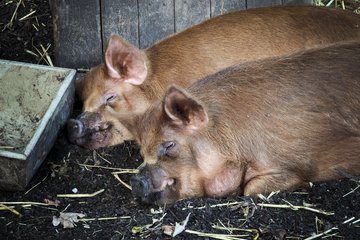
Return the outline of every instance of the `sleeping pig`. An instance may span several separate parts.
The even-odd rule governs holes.
[[[270,7],[246,10],[222,15],[208,20],[165,39],[146,49],[141,50],[128,43],[117,35],[113,35],[109,41],[104,56],[104,63],[94,67],[82,80],[77,81],[76,88],[77,93],[83,103],[83,113],[75,119],[71,119],[68,124],[68,132],[70,141],[75,144],[92,149],[100,148],[122,143],[133,138],[130,132],[116,119],[107,116],[113,111],[124,114],[143,113],[151,103],[160,99],[170,85],[175,84],[182,87],[189,87],[197,80],[233,65],[264,58],[287,55],[307,49],[328,45],[342,41],[360,39],[360,15],[337,9],[322,8],[312,6],[292,7]]]
[[[341,177],[340,171],[355,175],[360,174],[360,42],[335,45],[331,47],[312,50],[289,57],[266,60],[231,67],[197,82],[186,90],[175,86],[168,88],[161,101],[153,104],[144,114],[140,114],[130,120],[125,116],[117,115],[121,122],[130,129],[140,147],[144,161],[137,174],[131,180],[133,194],[145,202],[159,204],[172,203],[180,199],[198,197],[221,197],[233,194],[256,195],[260,193],[264,194],[277,190],[290,190],[310,182],[328,180]]]

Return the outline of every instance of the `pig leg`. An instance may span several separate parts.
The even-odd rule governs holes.
[[[273,173],[269,173],[254,177],[248,181],[244,187],[244,196],[255,196],[259,194],[264,194],[269,193],[273,191],[294,189],[296,187],[304,184],[305,182],[300,179],[295,173],[287,172],[279,172]]]
[[[311,164],[312,170],[316,169],[317,171],[307,172],[306,168],[296,170],[296,172],[292,171],[275,171],[258,175],[248,180],[244,187],[244,195],[248,195],[255,196],[260,193],[268,193],[272,191],[283,190],[291,190],[296,188],[309,182],[324,181],[344,177],[343,173],[347,173],[351,175],[355,175],[360,172],[360,137],[348,137],[338,141],[328,142],[324,142],[321,149],[316,149],[316,153],[313,155],[314,159]]]
[[[360,137],[349,137],[335,143],[331,144],[333,145],[328,144],[326,150],[322,151],[319,157],[318,168],[318,173],[314,181],[320,181],[342,177],[345,175],[340,173],[342,172],[350,174],[355,175],[360,172]]]

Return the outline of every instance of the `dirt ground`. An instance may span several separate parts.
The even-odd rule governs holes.
[[[184,231],[174,238],[179,239],[309,239],[360,239],[360,179],[351,179],[322,183],[316,183],[312,186],[289,193],[279,193],[267,198],[254,199],[237,196],[221,199],[195,199],[180,201],[174,205],[161,207],[144,205],[134,200],[129,189],[116,178],[117,176],[127,184],[131,175],[127,169],[133,169],[142,163],[138,147],[132,143],[95,151],[85,149],[69,144],[64,130],[59,136],[57,141],[51,152],[30,183],[25,192],[10,192],[0,191],[0,239],[142,239],[171,239],[165,233],[167,229],[183,223],[188,215],[188,220]],[[20,4],[11,25],[11,19],[18,1],[2,0],[0,4],[0,58],[4,59],[45,64],[46,54],[52,57],[52,47],[44,51],[52,42],[52,28],[50,12],[47,0],[28,0]],[[54,227],[60,217],[72,217],[67,213],[76,213],[76,217],[71,218],[64,223],[73,224],[73,228],[64,228],[62,223]],[[76,190],[81,194],[91,194],[86,197],[67,197],[60,194],[72,194]],[[34,14],[22,21],[18,20],[35,9]],[[74,115],[78,114],[81,105],[77,103],[74,108]],[[70,221],[75,218],[75,222]]]

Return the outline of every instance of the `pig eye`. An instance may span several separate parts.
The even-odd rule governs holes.
[[[158,155],[162,156],[164,155],[171,156],[171,154],[170,154],[172,149],[176,146],[176,143],[173,141],[167,141],[161,144],[160,154]]]
[[[113,103],[118,97],[119,96],[115,93],[106,93],[103,97],[102,101],[104,105],[105,104],[108,105]]]

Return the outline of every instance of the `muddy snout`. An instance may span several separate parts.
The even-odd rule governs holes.
[[[162,191],[155,191],[153,184],[150,177],[149,176],[148,172],[146,173],[141,173],[131,177],[130,182],[132,189],[132,194],[136,200],[138,200],[141,202],[149,204],[156,204],[161,200],[162,196]]]
[[[68,138],[71,143],[79,145],[87,148],[94,149],[102,147],[107,146],[108,143],[111,137],[110,129],[111,127],[109,123],[105,121],[102,121],[101,115],[97,113],[84,112],[75,119],[69,119],[67,123],[67,128]]]
[[[76,139],[83,136],[84,134],[84,125],[82,121],[78,119],[69,119],[69,120],[67,123],[67,128],[69,139],[72,142]]]
[[[75,119],[70,119],[67,123],[67,128],[69,140],[73,143],[76,143],[76,139],[83,137],[89,129],[96,129],[94,128],[100,121],[101,123],[101,119],[100,114],[96,113],[85,112],[81,114]]]
[[[168,197],[172,194],[175,181],[167,176],[166,172],[160,168],[154,167],[148,167],[144,166],[146,167],[141,168],[139,173],[130,178],[130,182],[132,189],[132,193],[135,198],[145,203],[154,204],[160,204],[167,201]]]
[[[148,199],[150,192],[150,178],[147,177],[147,176],[139,174],[136,175],[131,177],[130,182],[132,189],[132,193],[135,198],[138,198],[142,200],[142,201],[146,201]]]

